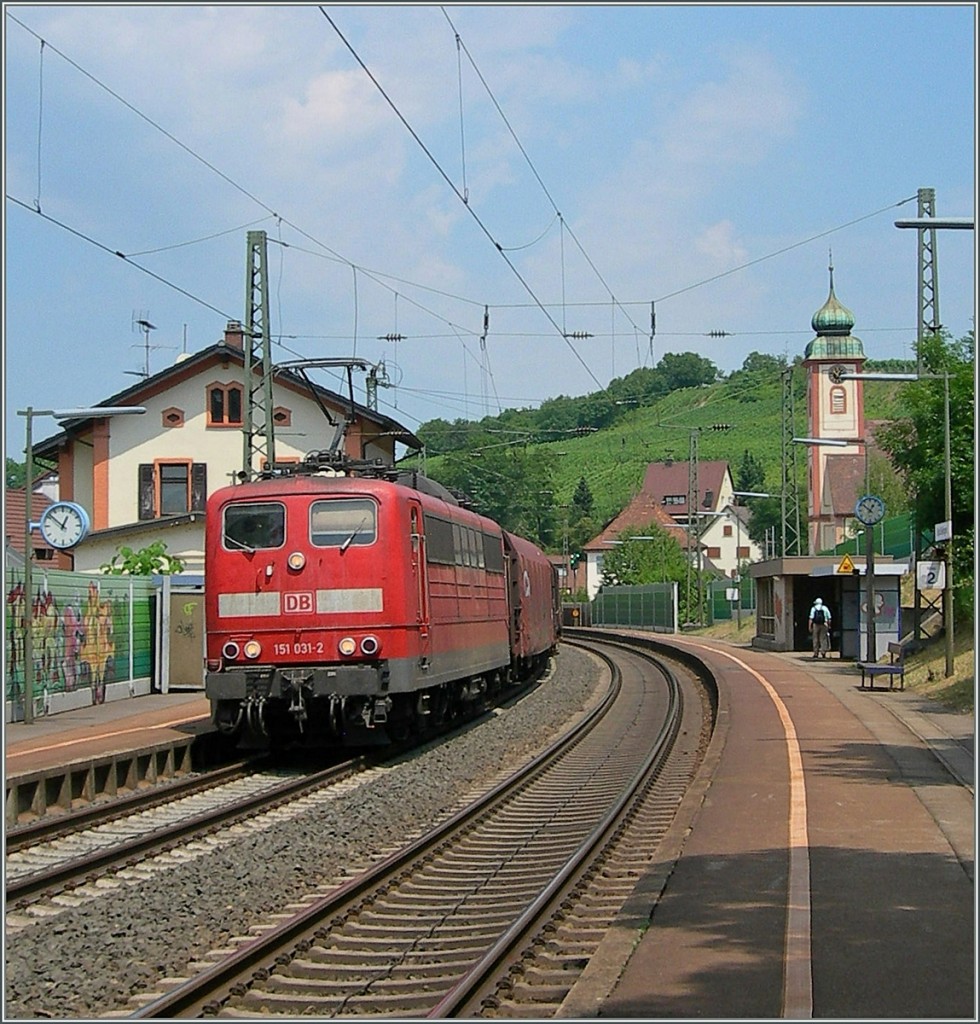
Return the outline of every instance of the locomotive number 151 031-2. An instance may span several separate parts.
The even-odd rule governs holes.
[[[324,643],[321,641],[297,641],[295,642],[278,642],[273,645],[274,655],[319,655],[324,653]]]

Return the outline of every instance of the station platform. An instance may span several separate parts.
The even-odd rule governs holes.
[[[106,795],[117,796],[192,770],[193,747],[198,738],[212,731],[209,702],[200,690],[143,695],[36,718],[31,724],[6,722],[3,728],[5,763],[5,824],[10,829],[35,818],[72,811]]]
[[[976,1019],[974,715],[958,714],[905,690],[863,689],[855,663],[797,653],[771,653],[708,640],[691,642],[714,668],[720,687],[718,724],[698,781],[686,795],[668,837],[558,1013],[564,1018]]]

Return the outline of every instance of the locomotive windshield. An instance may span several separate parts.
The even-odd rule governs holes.
[[[374,543],[376,536],[376,505],[371,499],[338,499],[314,502],[311,507],[310,520],[310,535],[312,544],[319,546],[339,546],[343,551],[353,545],[363,546]]]
[[[223,542],[226,548],[250,551],[262,548],[275,548],[283,545],[285,537],[285,507],[277,503],[231,504],[224,509]]]

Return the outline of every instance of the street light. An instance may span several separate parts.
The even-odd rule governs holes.
[[[936,374],[928,373],[915,374],[907,373],[871,372],[862,374],[846,373],[841,375],[841,380],[884,381],[919,381],[927,379],[942,379],[944,383],[944,513],[950,536],[946,543],[946,584],[943,594],[943,614],[945,633],[945,676],[949,679],[954,673],[954,637],[952,571],[952,501],[949,373]]]
[[[24,637],[24,701],[23,720],[25,724],[34,724],[33,705],[34,675],[33,650],[33,561],[34,555],[32,533],[37,524],[32,522],[32,506],[34,462],[33,457],[32,425],[34,416],[49,416],[60,420],[121,415],[144,414],[147,409],[138,406],[73,408],[59,410],[49,409],[39,410],[29,406],[24,410],[17,410],[17,414],[25,416],[26,426],[25,470],[24,586],[25,596]]]

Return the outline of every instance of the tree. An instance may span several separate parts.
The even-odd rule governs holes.
[[[668,391],[714,383],[719,377],[719,371],[711,361],[694,353],[665,353],[656,368],[664,383],[664,390]]]
[[[6,487],[12,489],[19,489],[24,487],[25,482],[26,464],[18,462],[6,456]]]
[[[957,606],[964,612],[973,608],[973,564],[975,504],[975,401],[974,368],[975,338],[972,332],[953,343],[942,333],[923,339],[920,354],[926,373],[949,375],[950,461],[954,564],[954,582],[957,594]],[[946,519],[945,504],[946,463],[945,456],[945,379],[929,378],[900,385],[904,417],[878,430],[876,439],[903,477],[913,503],[913,511],[917,527],[927,531]]]
[[[581,477],[571,500],[570,523],[577,523],[582,517],[592,517],[594,510],[594,499],[585,477]]]
[[[602,585],[639,585],[660,582],[680,582],[686,579],[688,562],[681,546],[660,524],[652,523],[641,533],[639,529],[623,530],[618,539],[622,542],[603,555],[601,579]],[[652,540],[636,540],[637,536],[652,537]]]
[[[753,351],[745,359],[740,371],[744,373],[759,373],[771,378],[776,377],[785,369],[787,365],[785,357]]]
[[[134,576],[167,575],[181,572],[184,567],[183,563],[177,556],[166,554],[166,542],[156,541],[137,551],[127,546],[121,546],[111,560],[99,567],[105,575],[130,575]]]
[[[765,492],[765,472],[761,462],[746,449],[738,466],[735,479],[735,490],[743,492]]]
[[[766,535],[771,532],[775,540],[776,554],[782,554],[781,548],[782,540],[782,506],[780,496],[767,498],[747,499],[746,504],[751,510],[751,516],[748,526],[748,532],[751,540],[758,544],[766,551]]]
[[[495,443],[480,451],[475,451],[449,459],[440,474],[440,483],[469,497],[478,512],[494,520],[506,529],[535,541],[543,547],[553,546],[557,531],[557,521],[551,477],[552,461],[548,456],[522,446]]]

